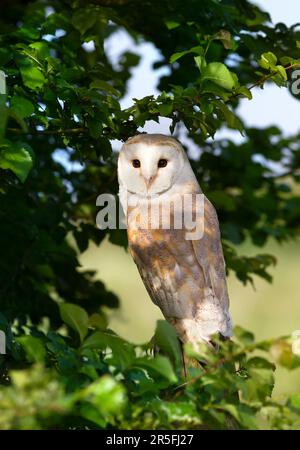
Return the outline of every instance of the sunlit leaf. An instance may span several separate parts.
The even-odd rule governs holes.
[[[135,367],[144,369],[154,376],[159,375],[167,379],[172,383],[176,382],[177,378],[174,372],[171,364],[169,360],[162,356],[157,356],[154,358],[137,358],[134,364]]]
[[[207,65],[203,70],[201,78],[202,82],[206,81],[210,81],[230,91],[235,85],[235,81],[233,76],[227,67],[223,64],[219,62],[212,62]]]
[[[18,177],[20,181],[24,183],[27,178],[29,173],[33,166],[33,154],[32,150],[28,144],[20,143],[10,143],[0,147],[0,168],[5,169],[10,169]]]
[[[177,334],[174,328],[166,321],[158,320],[156,328],[154,338],[156,345],[168,355],[170,356],[171,360],[173,360],[176,366],[179,366],[180,360],[180,348],[178,339]]]
[[[34,105],[27,99],[23,97],[18,96],[14,95],[16,96],[13,96],[10,103],[11,105],[12,110],[22,118],[25,118],[30,116],[34,111]]]
[[[25,350],[26,356],[29,362],[42,362],[45,360],[46,354],[46,350],[44,344],[41,339],[38,338],[30,335],[24,335],[17,338],[17,342],[19,342]]]
[[[63,321],[79,334],[79,335],[82,342],[88,331],[88,316],[85,310],[77,305],[69,303],[62,303],[59,305],[60,313],[61,317]]]

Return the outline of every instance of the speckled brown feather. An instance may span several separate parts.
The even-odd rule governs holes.
[[[204,236],[198,240],[186,240],[186,229],[137,229],[139,215],[136,211],[134,223],[128,222],[128,237],[130,251],[149,294],[153,302],[160,308],[166,319],[174,325],[182,342],[189,342],[196,343],[202,340],[206,340],[211,328],[216,328],[215,332],[219,332],[228,336],[230,319],[227,314],[228,306],[228,299],[225,269],[217,216],[214,208],[209,201],[205,198],[204,226]]]

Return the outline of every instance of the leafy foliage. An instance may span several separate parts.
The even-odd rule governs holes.
[[[159,321],[155,336],[157,342],[163,343],[163,355],[150,356],[149,345],[136,346],[120,338],[108,329],[96,330],[90,326],[89,333],[81,343],[76,336],[64,336],[60,333],[30,325],[15,330],[14,335],[9,343],[9,354],[1,357],[0,368],[4,384],[0,389],[1,429],[16,429],[66,428],[89,429],[113,427],[125,429],[166,429],[170,428],[205,429],[217,428],[254,429],[259,428],[260,424],[273,428],[291,429],[299,427],[299,395],[292,395],[282,403],[271,398],[274,381],[275,364],[270,361],[270,354],[277,363],[290,368],[300,367],[300,357],[293,354],[289,339],[256,342],[252,334],[238,327],[233,341],[220,341],[218,351],[209,349],[206,345],[200,346],[198,351],[188,346],[185,350],[186,355],[201,362],[196,367],[190,368],[188,378],[184,377],[176,334],[171,332],[166,322]],[[61,310],[62,317],[82,338],[81,329],[76,324],[87,314],[79,306],[69,304],[68,314]],[[14,367],[22,362],[23,367],[5,372],[8,367]]]
[[[270,82],[287,88],[294,68],[299,67],[299,26],[288,28],[283,24],[271,25],[268,14],[246,0],[204,0],[186,0],[140,1],[130,0],[49,0],[4,2],[0,22],[0,248],[0,299],[1,309],[0,328],[6,331],[8,355],[1,357],[0,409],[0,428],[105,427],[141,428],[152,427],[253,428],[257,426],[256,414],[263,415],[274,428],[298,427],[299,398],[298,393],[280,405],[271,399],[273,365],[268,360],[267,351],[279,363],[291,368],[299,365],[287,339],[255,345],[250,334],[239,329],[236,342],[220,343],[219,353],[195,355],[191,349],[185,349],[190,356],[205,361],[205,366],[192,369],[190,380],[185,385],[181,374],[178,342],[166,323],[159,323],[155,336],[163,353],[154,357],[149,354],[149,345],[137,347],[123,340],[107,329],[103,306],[116,308],[119,299],[88,271],[80,270],[79,255],[87,249],[90,241],[99,245],[107,235],[113,244],[126,246],[125,232],[118,230],[97,230],[95,225],[96,209],[95,201],[99,193],[117,193],[116,158],[111,146],[114,140],[124,140],[141,130],[146,122],[164,117],[170,118],[170,133],[185,138],[200,154],[191,162],[201,185],[218,210],[227,266],[243,283],[252,282],[255,275],[272,281],[267,268],[276,263],[274,256],[263,253],[255,256],[240,255],[235,247],[247,239],[262,248],[270,237],[282,242],[299,234],[300,201],[294,186],[299,182],[300,135],[287,137],[276,126],[263,129],[246,128],[237,112],[241,99],[252,100],[252,90]],[[136,99],[125,109],[120,106],[133,70],[139,63],[139,54],[126,50],[113,60],[109,51],[110,37],[126,31],[138,43],[144,41],[154,44],[162,56],[153,67],[166,69],[158,81],[159,95]],[[244,135],[240,144],[228,139],[219,139],[217,132],[223,126]]]

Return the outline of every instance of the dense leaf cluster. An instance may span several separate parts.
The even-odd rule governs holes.
[[[160,347],[162,353],[153,356],[150,343],[138,347],[124,340],[86,314],[85,310],[73,304],[63,303],[60,308],[61,316],[73,334],[65,335],[66,330],[61,329],[59,333],[49,330],[46,324],[36,327],[29,324],[22,328],[16,327],[8,342],[9,353],[6,357],[6,368],[22,364],[22,370],[11,369],[8,373],[2,373],[4,387],[0,387],[0,429],[29,429],[57,428],[96,429],[100,428],[145,429],[253,429],[261,428],[299,429],[300,394],[292,395],[283,402],[271,398],[274,382],[275,365],[270,362],[270,355],[279,364],[290,369],[300,367],[300,357],[292,352],[291,342],[286,338],[255,343],[253,334],[237,327],[234,340],[218,342],[218,350],[213,350],[204,345],[196,351],[188,345],[184,348],[186,357],[198,362],[194,368],[188,368],[188,375],[184,376],[181,353],[175,331],[166,321],[158,321],[155,336],[156,345]]]

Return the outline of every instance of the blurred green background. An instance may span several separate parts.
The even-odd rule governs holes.
[[[274,254],[278,261],[276,266],[272,269],[273,283],[271,284],[256,278],[254,288],[249,283],[246,287],[231,274],[228,279],[228,284],[233,322],[254,332],[257,340],[284,335],[289,335],[295,330],[300,330],[300,276],[299,267],[300,241],[279,245],[272,241],[264,248],[264,252]],[[150,339],[153,334],[156,320],[162,318],[160,310],[152,303],[140,278],[136,267],[129,253],[105,240],[98,248],[94,244],[82,255],[81,262],[84,268],[97,270],[97,276],[106,283],[107,288],[112,290],[119,296],[121,305],[120,310],[107,310],[111,328],[125,338],[136,343],[141,343]],[[300,369],[292,371],[277,367],[274,395],[278,396],[300,390]],[[238,251],[245,255],[255,254],[259,251],[248,243],[238,247]]]

